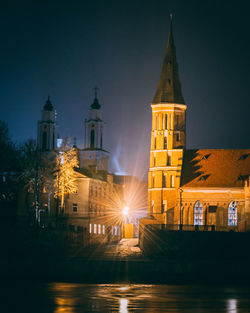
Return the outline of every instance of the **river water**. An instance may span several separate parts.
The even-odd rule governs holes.
[[[172,285],[153,285],[131,284],[83,284],[61,283],[38,284],[34,283],[10,282],[2,283],[0,313],[11,312],[55,313],[106,312],[117,312],[124,313],[141,312],[146,313],[169,312],[198,313],[209,312],[245,313],[250,312],[250,288],[245,286],[241,287],[228,287],[208,285],[186,285],[182,286]]]

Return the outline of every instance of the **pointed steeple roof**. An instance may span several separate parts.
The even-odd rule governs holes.
[[[49,96],[48,97],[48,98],[43,108],[45,111],[53,111],[54,109]]]
[[[98,88],[96,87],[94,88],[95,92],[95,97],[93,102],[91,106],[91,109],[95,109],[99,110],[101,107],[101,106],[97,97],[97,92]]]
[[[152,104],[163,103],[170,103],[185,104],[181,89],[181,84],[179,78],[178,70],[178,66],[176,58],[176,49],[174,43],[173,33],[172,26],[172,17],[171,15],[170,27],[168,39],[165,56],[163,61],[161,74],[160,79],[157,90],[153,99]]]

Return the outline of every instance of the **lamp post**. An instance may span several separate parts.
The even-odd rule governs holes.
[[[179,230],[182,230],[182,195],[183,191],[180,187],[179,189],[180,193],[180,226]]]
[[[125,230],[126,218],[128,215],[130,208],[127,206],[125,206],[122,211],[123,217],[123,228],[122,226],[123,232],[123,236],[125,239]]]

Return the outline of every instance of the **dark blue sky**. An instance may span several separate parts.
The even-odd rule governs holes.
[[[0,5],[1,48],[0,53],[0,91],[0,119],[7,122],[14,142],[20,143],[29,138],[36,138],[37,122],[41,115],[41,109],[49,94],[58,113],[59,132],[61,136],[77,137],[79,147],[83,142],[83,121],[88,115],[88,109],[93,99],[95,85],[99,86],[99,98],[107,124],[104,145],[118,161],[121,170],[142,175],[147,171],[149,155],[149,142],[151,126],[151,110],[150,105],[158,83],[169,29],[169,13],[174,12],[174,35],[184,98],[188,106],[187,119],[187,148],[250,148],[250,129],[249,125],[250,107],[249,95],[250,83],[250,25],[248,1],[200,1],[32,1],[9,1]],[[116,171],[115,166],[111,164],[111,170]]]

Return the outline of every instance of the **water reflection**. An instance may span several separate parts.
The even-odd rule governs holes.
[[[95,285],[79,284],[66,284],[54,283],[49,285],[48,293],[53,300],[56,306],[54,313],[107,312],[117,312],[124,313],[141,312],[145,313],[168,312],[194,313],[195,312],[206,313],[210,312],[227,313],[233,313],[250,312],[250,293],[248,288],[230,288],[211,286],[169,286],[165,285],[113,284],[99,284]]]
[[[237,313],[237,300],[235,299],[230,299],[227,301],[227,305],[228,313]]]
[[[120,308],[119,312],[122,313],[126,313],[130,312],[128,310],[128,299],[121,298],[120,301]]]

